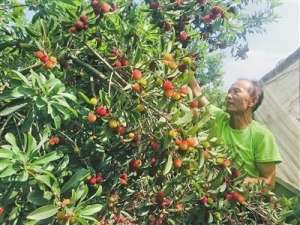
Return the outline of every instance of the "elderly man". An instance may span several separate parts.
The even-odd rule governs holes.
[[[208,108],[215,117],[212,124],[211,134],[222,139],[225,144],[231,147],[231,148],[238,156],[236,160],[237,165],[242,166],[248,175],[244,182],[247,183],[256,183],[262,180],[273,188],[275,184],[276,164],[281,162],[281,158],[274,138],[271,132],[264,126],[253,119],[253,113],[259,106],[263,99],[263,91],[261,85],[256,81],[245,79],[238,79],[229,89],[226,98],[226,112],[212,105],[210,105],[206,97],[201,97],[201,88],[194,77],[189,83],[195,97],[199,97],[202,106],[208,105]]]

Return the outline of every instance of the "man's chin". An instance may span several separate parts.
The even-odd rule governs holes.
[[[226,107],[225,111],[230,114],[230,113],[234,113],[236,111],[234,109],[230,107]]]

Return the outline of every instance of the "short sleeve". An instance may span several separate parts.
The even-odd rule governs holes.
[[[224,120],[228,114],[226,112],[219,108],[211,104],[207,106],[209,108],[207,108],[212,117],[211,118],[210,122],[209,120],[210,130],[210,135],[216,137],[220,138],[222,135],[222,128],[224,125]]]
[[[273,135],[270,131],[266,129],[262,134],[257,135],[256,140],[256,145],[254,151],[255,161],[265,163],[269,162],[280,163],[282,160],[276,141]]]
[[[225,116],[227,113],[223,110],[215,106],[215,105],[210,104],[206,107],[208,107],[208,110],[210,114],[215,118],[212,119],[216,120],[219,120],[220,118]]]

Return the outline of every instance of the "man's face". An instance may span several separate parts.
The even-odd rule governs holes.
[[[253,108],[253,100],[250,95],[248,91],[252,88],[252,84],[246,80],[237,80],[229,89],[226,98],[226,111],[230,113],[241,113],[246,111],[250,109],[250,111],[252,106]]]

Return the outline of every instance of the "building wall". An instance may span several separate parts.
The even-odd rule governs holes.
[[[278,167],[278,177],[285,182],[300,190],[300,101],[299,96],[300,88],[299,90],[300,76],[300,57],[290,63],[284,68],[275,73],[273,72],[272,76],[269,76],[267,80],[262,79],[264,86],[264,91],[265,97],[263,103],[256,113],[256,118],[267,126],[273,133],[279,146],[283,161]]]

